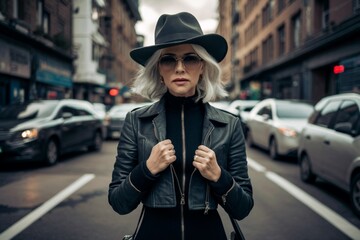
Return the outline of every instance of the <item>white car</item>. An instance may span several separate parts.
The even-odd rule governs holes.
[[[300,138],[298,155],[301,179],[305,182],[312,183],[319,177],[329,182],[350,193],[352,205],[355,213],[360,217],[360,94],[340,94],[326,97],[319,101],[315,106],[315,110],[309,119],[302,132]]]
[[[272,159],[276,159],[283,155],[291,155],[296,156],[298,147],[298,142],[299,134],[306,123],[309,116],[313,111],[313,105],[303,102],[288,100],[282,100],[270,98],[260,101],[251,111],[247,123],[248,130],[247,135],[247,142],[250,147],[256,145],[269,151],[269,153]]]
[[[257,100],[234,100],[234,101],[230,103],[229,108],[228,106],[227,111],[232,113],[240,117],[242,124],[243,131],[245,138],[247,134],[247,120],[249,116],[250,112],[259,101]]]

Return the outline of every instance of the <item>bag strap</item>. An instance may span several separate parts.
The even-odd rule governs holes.
[[[138,220],[138,221],[134,234],[132,235],[133,237],[134,239],[136,235],[137,235],[138,231],[143,219],[145,210],[145,206],[143,206],[141,212],[140,216]]]
[[[235,231],[235,236],[234,240],[245,240],[245,238],[237,221],[229,215],[229,217],[233,226],[233,227]]]

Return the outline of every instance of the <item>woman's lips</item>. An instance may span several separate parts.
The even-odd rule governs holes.
[[[189,82],[189,80],[184,78],[180,78],[173,80],[173,84],[174,83],[178,85],[182,85],[188,82]]]

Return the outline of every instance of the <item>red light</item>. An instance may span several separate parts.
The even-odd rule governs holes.
[[[345,68],[343,65],[338,65],[334,66],[333,70],[334,74],[339,74],[344,72]]]
[[[119,92],[120,91],[116,88],[113,88],[109,90],[109,95],[112,96],[117,96]]]

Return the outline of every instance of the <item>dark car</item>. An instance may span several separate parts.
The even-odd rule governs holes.
[[[102,145],[102,123],[100,119],[89,102],[80,100],[66,99],[62,100],[40,100],[10,105],[0,108],[0,162],[11,161],[42,161],[48,165],[53,165],[58,161],[61,154],[86,147],[90,150],[100,150]]]
[[[341,94],[326,97],[320,100],[315,106],[315,110],[309,119],[302,131],[300,137],[298,157],[299,157],[300,175],[302,180],[309,183],[314,183],[317,177],[327,181],[335,185],[349,193],[353,208],[356,214],[360,217],[360,94],[351,93]]]

